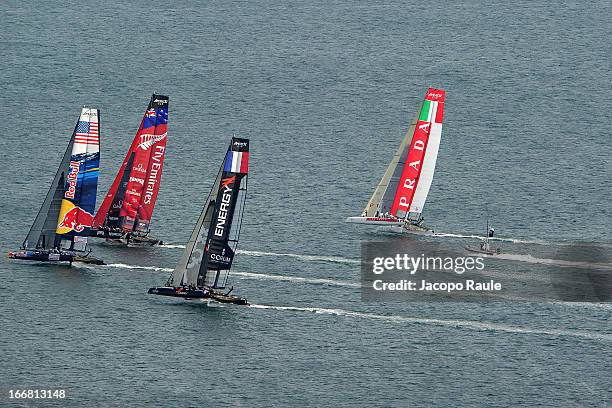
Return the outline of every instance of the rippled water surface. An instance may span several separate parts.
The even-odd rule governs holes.
[[[181,0],[164,4],[145,2],[6,2],[0,3],[2,112],[0,117],[1,251],[17,248],[43,200],[83,103],[101,108],[102,165],[99,199],[111,183],[152,91],[170,95],[170,129],[166,164],[153,223],[154,234],[172,245],[159,248],[126,249],[93,244],[93,251],[110,265],[101,267],[53,266],[0,261],[1,388],[65,388],[70,398],[57,406],[518,406],[599,406],[611,404],[612,334],[610,304],[502,300],[488,303],[362,302],[359,287],[359,241],[395,235],[344,223],[344,218],[361,212],[429,86],[447,90],[445,121],[436,174],[425,211],[426,223],[447,236],[435,238],[446,245],[463,245],[482,232],[487,214],[491,217],[507,251],[521,256],[494,262],[494,272],[528,282],[543,267],[564,270],[553,260],[575,241],[610,245],[612,227],[610,209],[611,148],[610,3],[567,2],[558,7],[542,1],[507,4],[471,1],[457,3],[216,1],[197,4]],[[231,284],[254,305],[250,307],[216,307],[149,296],[146,289],[165,281],[193,227],[233,133],[252,139],[249,197]]]

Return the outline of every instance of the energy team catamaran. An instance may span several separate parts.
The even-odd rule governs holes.
[[[402,226],[408,231],[421,232],[434,232],[422,225],[423,219],[421,214],[432,182],[441,136],[445,97],[445,91],[429,87],[419,114],[409,129],[373,194],[360,216],[347,218],[347,222],[360,223],[373,225]]]
[[[103,261],[90,255],[91,251],[87,251],[87,238],[90,234],[95,207],[99,168],[99,110],[83,107],[79,118],[52,184],[34,222],[23,243],[20,250],[8,252],[8,258],[37,261],[52,261],[79,262],[103,265]]]
[[[128,245],[150,245],[161,244],[160,240],[149,237],[149,227],[159,188],[167,140],[168,114],[168,103],[170,99],[166,96],[153,94],[139,128],[127,153],[120,169],[93,221],[92,236],[103,238]]]
[[[248,300],[230,294],[234,287],[225,293],[219,291],[225,289],[238,242],[241,227],[247,188],[249,149],[249,140],[233,137],[224,161],[219,171],[200,216],[178,264],[163,287],[150,288],[147,293],[189,299],[209,299],[219,302],[246,305]]]

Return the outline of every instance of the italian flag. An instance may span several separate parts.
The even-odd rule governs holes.
[[[420,121],[424,121],[432,123],[442,123],[443,118],[444,102],[434,101],[428,100],[424,100],[423,106],[420,113],[419,118]]]

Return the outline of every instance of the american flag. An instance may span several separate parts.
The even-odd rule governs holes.
[[[99,130],[98,123],[96,122],[79,121],[76,128],[75,139],[75,143],[97,145],[99,145]]]

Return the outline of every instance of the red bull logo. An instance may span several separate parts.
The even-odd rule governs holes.
[[[62,200],[62,205],[56,231],[59,234],[65,234],[73,231],[78,232],[82,232],[84,229],[92,226],[94,215],[75,205],[71,202],[67,200]]]
[[[77,182],[78,172],[79,174],[80,163],[77,161],[71,161],[69,165],[69,172],[67,176],[67,188],[65,192],[65,198],[74,198]]]

